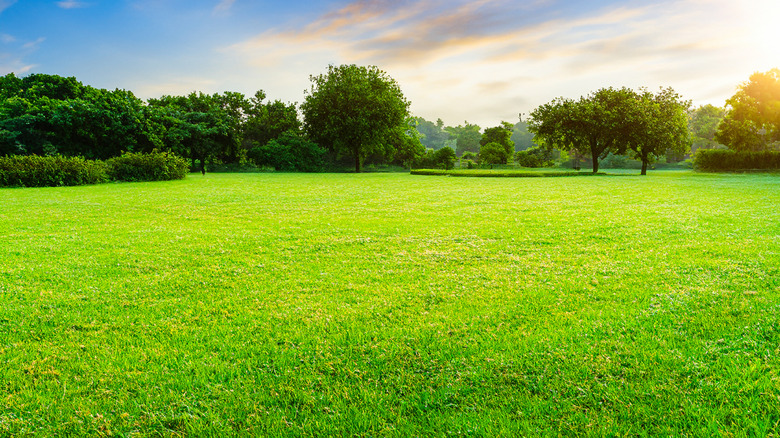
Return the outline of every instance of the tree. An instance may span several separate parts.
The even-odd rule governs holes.
[[[773,143],[780,141],[780,69],[775,68],[767,72],[761,73],[757,72],[750,76],[749,80],[741,85],[736,93],[726,102],[727,112],[718,127],[714,139],[732,149],[738,151],[761,151],[770,149]]]
[[[436,150],[434,156],[435,162],[439,165],[444,167],[446,171],[454,167],[454,164],[457,158],[455,151],[450,147],[446,146]]]
[[[691,102],[682,101],[677,93],[671,88],[665,88],[654,94],[646,90],[641,90],[635,97],[634,101],[629,103],[624,109],[625,121],[629,123],[625,130],[625,139],[628,143],[628,148],[633,152],[634,158],[642,161],[641,175],[646,175],[648,165],[669,151],[682,155],[689,149],[690,141],[687,119],[687,111]]]
[[[397,82],[384,72],[375,66],[342,65],[337,67],[330,65],[327,73],[310,77],[312,84],[301,107],[304,117],[304,128],[311,139],[338,155],[349,156],[354,159],[356,172],[360,172],[362,162],[367,155],[378,154],[391,157],[394,149],[388,140],[398,127],[403,127],[409,114],[408,110],[410,103],[405,99]]]
[[[304,138],[298,133],[294,131],[289,131],[263,145],[255,147],[249,150],[248,155],[257,165],[273,167],[276,171],[297,172],[314,172],[321,171],[324,164],[325,150],[314,143]]]
[[[422,143],[426,148],[439,149],[446,146],[451,137],[450,133],[444,130],[444,126],[441,119],[437,119],[436,124],[421,117],[415,117],[414,120],[416,123],[415,128],[422,136],[420,139]]]
[[[496,142],[490,142],[480,147],[479,158],[480,163],[489,164],[506,164],[508,159],[508,155],[504,146]]]
[[[504,148],[504,154],[502,154],[502,161],[494,164],[506,164],[511,157],[514,151],[514,143],[511,139],[513,125],[503,120],[500,125],[495,127],[485,129],[485,130],[480,141],[480,146],[484,146],[490,143],[496,143]],[[480,148],[480,154],[482,154],[482,148]]]
[[[724,148],[725,147],[715,140],[715,136],[718,126],[726,113],[725,109],[708,104],[688,111],[688,125],[692,141],[691,150],[692,153],[701,148],[706,149]]]
[[[554,147],[566,151],[572,150],[578,153],[591,155],[594,174],[598,172],[600,160],[607,156],[610,152],[623,153],[627,149],[626,135],[630,125],[623,115],[636,99],[636,94],[628,88],[614,89],[610,87],[601,89],[576,101],[569,99],[559,98],[538,107],[531,113],[532,120],[529,124],[529,131],[534,133],[534,142],[548,148]]]
[[[510,140],[514,142],[516,152],[517,151],[521,151],[538,146],[533,141],[533,135],[528,130],[528,122],[522,119],[522,112],[519,116],[519,121],[513,126]]]
[[[481,128],[475,124],[471,124],[467,121],[464,121],[465,125],[459,125],[456,127],[445,127],[444,129],[450,134],[451,138],[455,138],[456,154],[461,155],[467,151],[478,153],[480,146],[479,142],[481,139]]]

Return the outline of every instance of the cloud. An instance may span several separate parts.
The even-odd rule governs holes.
[[[83,8],[89,6],[89,4],[85,2],[74,1],[72,0],[67,0],[63,1],[60,1],[56,2],[57,6],[63,9],[70,9]]]
[[[225,13],[229,11],[235,2],[235,0],[220,0],[218,4],[214,7],[213,12],[214,13]]]
[[[11,35],[5,34],[0,34],[0,42],[5,43],[3,44],[8,44],[12,43],[16,41],[16,38]]]
[[[27,42],[22,45],[22,48],[28,50],[36,50],[40,45],[42,43],[45,41],[45,37],[40,37],[34,41]]]
[[[17,0],[0,0],[0,13],[1,13],[6,9],[7,9],[11,6],[16,3]]]
[[[709,99],[730,80],[746,73],[739,73],[759,57],[748,58],[750,44],[745,16],[762,13],[726,0],[690,0],[599,3],[599,9],[587,4],[543,1],[524,3],[502,0],[455,1],[431,0],[410,1],[360,0],[324,14],[300,27],[272,29],[224,49],[250,65],[265,70],[282,69],[287,76],[306,77],[301,71],[342,63],[376,64],[396,78],[412,102],[412,110],[426,117],[460,120],[478,117],[511,118],[559,95],[577,97],[604,86],[672,86],[689,98]]]

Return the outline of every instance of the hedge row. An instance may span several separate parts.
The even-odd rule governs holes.
[[[86,160],[80,157],[21,155],[15,155],[0,157],[0,187],[38,187],[71,186],[102,183],[110,181],[150,181],[180,179],[185,177],[188,167],[186,160],[171,153],[155,151],[149,154],[129,153],[106,161]]]
[[[780,170],[780,151],[748,152],[737,152],[732,150],[698,149],[694,157],[694,166],[696,170],[707,171],[733,171],[756,170]]]
[[[595,174],[589,172],[565,171],[527,171],[505,170],[453,170],[431,169],[419,169],[410,171],[412,175],[452,176],[461,177],[555,177],[578,176],[591,176]],[[604,175],[602,172],[594,175]]]

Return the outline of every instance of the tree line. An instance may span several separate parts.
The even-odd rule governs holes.
[[[780,138],[780,70],[753,74],[726,103],[725,109],[708,105],[693,109],[670,87],[657,91],[604,88],[577,99],[557,98],[534,109],[528,117],[484,129],[467,121],[462,125],[446,127],[440,118],[434,122],[410,115],[409,104],[396,81],[376,66],[329,66],[327,72],[312,77],[302,105],[267,100],[262,89],[251,96],[235,92],[208,94],[195,92],[182,96],[167,95],[143,101],[126,90],[102,90],[81,83],[74,78],[40,74],[17,77],[12,73],[0,78],[0,155],[59,155],[106,159],[128,152],[170,151],[190,160],[191,166],[205,173],[208,163],[239,164],[248,162],[285,171],[317,171],[327,167],[352,166],[358,173],[366,163],[451,168],[459,157],[463,165],[516,163],[529,167],[551,165],[553,159],[564,156],[592,163],[594,173],[607,155],[629,155],[641,162],[643,175],[650,164],[664,156],[681,158],[687,153],[701,149],[728,148],[737,151],[769,151],[778,149]]]

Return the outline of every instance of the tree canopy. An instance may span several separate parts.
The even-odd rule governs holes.
[[[505,164],[512,158],[514,150],[514,142],[511,140],[513,125],[510,123],[502,121],[500,125],[496,127],[486,128],[479,143],[481,147],[480,150],[480,155],[482,156],[486,145],[493,143],[497,144],[503,148],[503,153],[497,156],[491,153],[491,159],[498,159],[499,161],[492,163],[499,164]]]
[[[531,120],[528,130],[534,134],[534,141],[549,148],[553,147],[563,150],[573,150],[579,153],[590,155],[593,163],[593,173],[598,172],[599,162],[611,152],[622,153],[627,149],[626,131],[629,127],[624,118],[625,111],[635,99],[635,93],[628,88],[615,89],[610,87],[601,89],[576,101],[569,99],[559,98],[538,107],[531,113]]]
[[[748,81],[741,85],[736,93],[726,102],[727,112],[718,127],[715,136],[715,140],[737,151],[761,151],[776,148],[776,143],[780,141],[780,69],[775,68],[767,72],[757,72],[751,75]]]
[[[396,81],[376,66],[360,66],[354,65],[329,66],[327,73],[310,77],[312,84],[301,107],[304,117],[304,127],[310,138],[337,155],[350,156],[354,159],[356,172],[360,172],[362,161],[371,154],[392,155],[395,149],[389,139],[407,124],[409,104]]]

